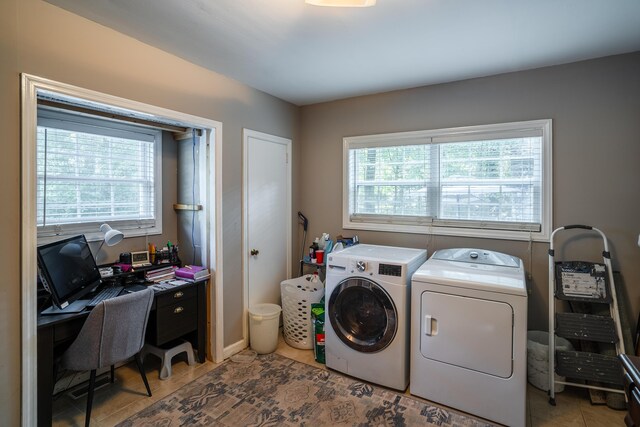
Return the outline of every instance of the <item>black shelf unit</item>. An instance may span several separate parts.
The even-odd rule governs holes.
[[[302,276],[304,275],[304,271],[305,267],[315,268],[315,271],[317,271],[320,278],[323,282],[326,275],[326,264],[324,263],[313,263],[315,262],[306,261],[303,259],[304,260],[300,260],[300,264],[299,275]]]

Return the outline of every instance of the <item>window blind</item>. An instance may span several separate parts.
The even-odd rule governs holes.
[[[68,224],[76,224],[130,220],[142,221],[154,219],[156,210],[155,191],[155,138],[153,132],[138,132],[55,119],[40,119],[37,131],[37,221],[38,227],[44,227]]]
[[[523,138],[501,139],[438,144],[440,171],[439,175],[440,203],[438,218],[443,219],[537,224],[541,223],[541,186],[542,182],[541,157],[541,137],[527,137]]]
[[[424,144],[420,145],[358,148],[350,151],[350,168],[353,172],[352,189],[352,213],[356,215],[407,216],[421,217],[430,216],[433,209],[433,201],[429,196],[434,187],[431,181],[432,153],[429,146]]]
[[[495,133],[476,139],[471,135],[441,138],[424,138],[422,144],[381,146],[380,140],[370,146],[362,143],[349,149],[348,160],[350,220],[356,222],[372,221],[403,224],[432,223],[439,226],[508,229],[539,231],[542,218],[542,137],[531,132],[520,132],[515,137],[497,138]]]

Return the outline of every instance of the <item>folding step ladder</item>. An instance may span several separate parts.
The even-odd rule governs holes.
[[[583,225],[569,225],[555,229],[550,237],[549,261],[549,403],[555,406],[555,384],[561,384],[624,394],[622,368],[618,355],[625,353],[615,286],[607,238],[602,231],[594,227]],[[572,229],[582,229],[598,232],[604,241],[603,264],[579,261],[565,261],[555,262],[554,257],[554,238],[557,232]],[[616,357],[588,351],[555,351],[555,336],[586,343],[609,343],[615,345]],[[557,312],[556,300],[567,301],[570,306],[581,306],[585,308],[593,308],[600,304],[608,304],[609,315],[595,314],[588,312]],[[567,381],[556,380],[554,373],[567,378],[608,384],[613,387],[606,387]]]

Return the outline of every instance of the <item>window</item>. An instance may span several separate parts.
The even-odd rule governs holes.
[[[39,108],[37,132],[37,221],[39,238],[82,233],[98,238],[99,225],[105,222],[129,235],[161,233],[161,155],[162,133],[158,130],[75,114]]]
[[[547,240],[551,230],[551,119],[526,122],[344,138],[345,174],[343,228],[515,239]]]

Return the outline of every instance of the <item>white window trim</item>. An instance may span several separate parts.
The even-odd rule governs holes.
[[[206,179],[207,199],[204,212],[206,220],[207,235],[204,261],[214,276],[208,298],[208,305],[212,311],[208,332],[210,337],[209,349],[214,361],[218,363],[223,362],[224,336],[223,262],[222,207],[222,151],[223,127],[222,122],[122,98],[27,74],[21,73],[21,193],[20,255],[21,319],[21,425],[26,426],[37,425],[37,299],[35,284],[37,280],[36,184],[35,174],[37,111],[37,96],[39,91],[46,91],[161,117],[207,129],[206,133],[207,159],[201,159],[209,165]]]
[[[552,187],[552,119],[543,119],[530,121],[417,131],[347,137],[343,138],[343,228],[345,229],[439,235],[512,240],[528,240],[548,242],[552,229]],[[480,136],[486,137],[495,134],[499,135],[504,132],[530,131],[531,129],[542,133],[542,194],[541,231],[519,230],[491,229],[491,222],[477,222],[481,228],[438,226],[438,220],[432,221],[426,217],[423,224],[413,224],[391,217],[380,217],[368,219],[363,214],[355,222],[349,214],[350,190],[349,150],[355,148],[398,145],[423,144],[427,141],[441,142],[446,141],[457,141]]]
[[[162,154],[163,136],[161,130],[114,122],[110,122],[105,119],[98,119],[86,117],[71,113],[61,112],[44,109],[38,109],[38,126],[57,127],[64,129],[70,129],[85,132],[92,132],[92,128],[99,127],[100,133],[118,137],[131,138],[141,134],[146,134],[155,141],[154,154],[154,174],[155,220],[109,220],[93,222],[75,223],[38,227],[38,245],[45,244],[61,239],[59,237],[84,234],[88,241],[101,241],[105,236],[99,229],[100,225],[106,222],[113,228],[123,232],[125,238],[152,235],[162,234]],[[109,123],[108,129],[104,124]]]

